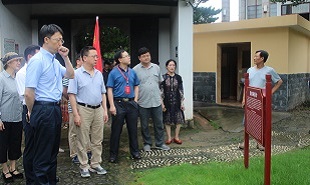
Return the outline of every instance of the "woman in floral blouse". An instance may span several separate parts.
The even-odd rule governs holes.
[[[182,77],[175,73],[177,62],[171,59],[166,62],[167,73],[163,76],[164,80],[161,84],[163,103],[164,118],[163,120],[165,125],[167,136],[166,144],[170,144],[173,142],[177,144],[182,144],[182,140],[180,140],[179,136],[181,125],[185,123],[184,116],[184,99],[183,84]],[[175,126],[175,136],[173,139],[171,136],[171,126]]]

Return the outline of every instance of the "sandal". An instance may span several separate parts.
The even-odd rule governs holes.
[[[173,141],[175,139],[170,139],[172,140],[166,140],[165,144],[166,143],[168,145],[170,145]]]
[[[182,140],[178,139],[174,139],[174,141],[175,143],[180,145],[181,143],[182,145]]]
[[[9,172],[5,172],[7,173],[2,172],[3,179],[5,183],[9,183],[14,181],[13,178],[12,174]],[[12,175],[9,177],[7,177],[8,174]]]
[[[15,169],[16,170],[10,171],[10,172],[13,178],[18,179],[23,179],[23,174],[19,172]]]

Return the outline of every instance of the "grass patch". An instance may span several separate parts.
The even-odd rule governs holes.
[[[152,169],[136,173],[137,178],[136,182],[131,184],[146,185],[159,185],[157,184],[166,185],[184,185],[182,184],[191,185],[259,185],[264,183],[264,158],[260,157],[255,158],[250,158],[249,169],[244,169],[243,160],[238,160],[230,163],[218,162],[213,162],[205,164],[196,165],[188,164],[184,164],[176,166]],[[310,162],[309,158],[310,154],[310,147],[300,150],[296,150],[282,154],[272,156],[272,161],[271,184],[276,185],[310,185]]]

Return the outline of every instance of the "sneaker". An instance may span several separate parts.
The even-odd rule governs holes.
[[[92,172],[95,172],[100,175],[103,175],[107,173],[107,171],[103,168],[100,166],[97,167],[88,169]]]
[[[92,154],[92,152],[90,151],[88,152],[87,153],[88,159],[91,160]]]
[[[265,151],[265,147],[264,147],[261,145],[257,143],[257,144],[256,148],[260,150],[261,151]]]
[[[170,150],[170,146],[169,148],[168,146],[164,144],[160,146],[156,146],[157,149],[164,150],[165,151]]]
[[[78,159],[77,155],[72,158],[72,162],[75,164],[79,164],[80,163]]]
[[[60,148],[59,147],[59,152],[62,153],[64,152],[64,150]]]
[[[239,142],[238,148],[241,150],[245,149],[244,148],[244,142],[240,143]]]
[[[90,174],[88,169],[80,169],[80,171],[81,177],[86,178],[90,177]]]
[[[151,149],[150,145],[146,144],[145,146],[144,144],[143,150],[146,152],[150,152],[151,150]]]

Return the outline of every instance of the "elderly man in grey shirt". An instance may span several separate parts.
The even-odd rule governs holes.
[[[144,140],[144,151],[151,151],[152,141],[150,134],[148,125],[149,117],[152,117],[153,124],[155,137],[155,148],[163,150],[169,150],[170,148],[164,144],[164,131],[162,109],[162,102],[160,88],[159,84],[162,82],[162,78],[159,66],[155,64],[151,63],[151,55],[149,49],[143,47],[138,50],[138,57],[141,63],[133,68],[135,71],[140,81],[138,102],[139,106],[140,119],[141,123],[143,140]]]

